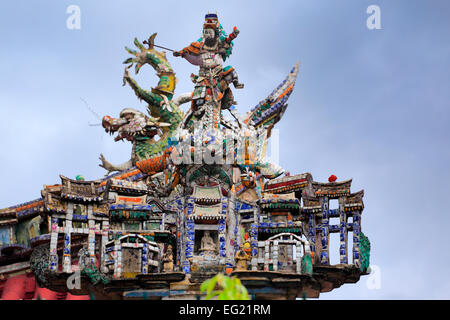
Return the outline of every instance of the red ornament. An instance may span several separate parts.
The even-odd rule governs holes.
[[[338,179],[337,178],[333,173],[328,179],[329,182],[334,182]]]

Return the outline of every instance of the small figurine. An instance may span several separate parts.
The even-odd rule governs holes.
[[[173,270],[173,258],[172,245],[168,245],[166,252],[164,253],[163,260],[163,272],[172,272]]]
[[[214,242],[214,241],[210,235],[209,231],[205,231],[205,232],[201,240],[201,245],[200,252],[211,255],[216,255],[216,245]]]
[[[243,246],[242,245],[236,254],[235,257],[236,266],[235,269],[237,271],[246,271],[248,268],[248,263],[251,259],[249,254],[246,251],[246,245],[249,246],[249,244],[247,241]]]

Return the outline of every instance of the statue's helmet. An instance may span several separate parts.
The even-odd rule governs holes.
[[[205,21],[203,25],[203,29],[211,28],[216,30],[219,29],[219,22],[217,14],[211,13],[209,13],[205,15]]]

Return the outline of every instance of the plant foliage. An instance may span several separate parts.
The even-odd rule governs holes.
[[[250,300],[247,290],[242,284],[239,278],[226,276],[220,273],[212,278],[203,282],[201,286],[201,292],[204,293],[206,292],[206,300],[210,300],[216,298],[219,300]],[[215,290],[217,288],[220,290]]]

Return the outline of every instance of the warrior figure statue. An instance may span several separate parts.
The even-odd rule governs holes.
[[[187,60],[192,64],[200,67],[198,75],[191,74],[191,80],[195,83],[195,87],[192,97],[192,101],[190,114],[186,120],[190,119],[192,115],[199,119],[203,118],[204,128],[217,128],[221,120],[221,109],[229,109],[233,105],[237,104],[235,101],[229,85],[233,82],[234,88],[241,89],[245,86],[239,82],[237,74],[232,66],[223,67],[223,63],[230,54],[233,45],[232,40],[236,38],[239,33],[238,29],[234,27],[233,32],[227,36],[219,22],[216,14],[206,14],[205,19],[202,37],[185,48],[180,51],[175,51],[173,56],[181,56]],[[230,111],[235,118],[236,116]]]

